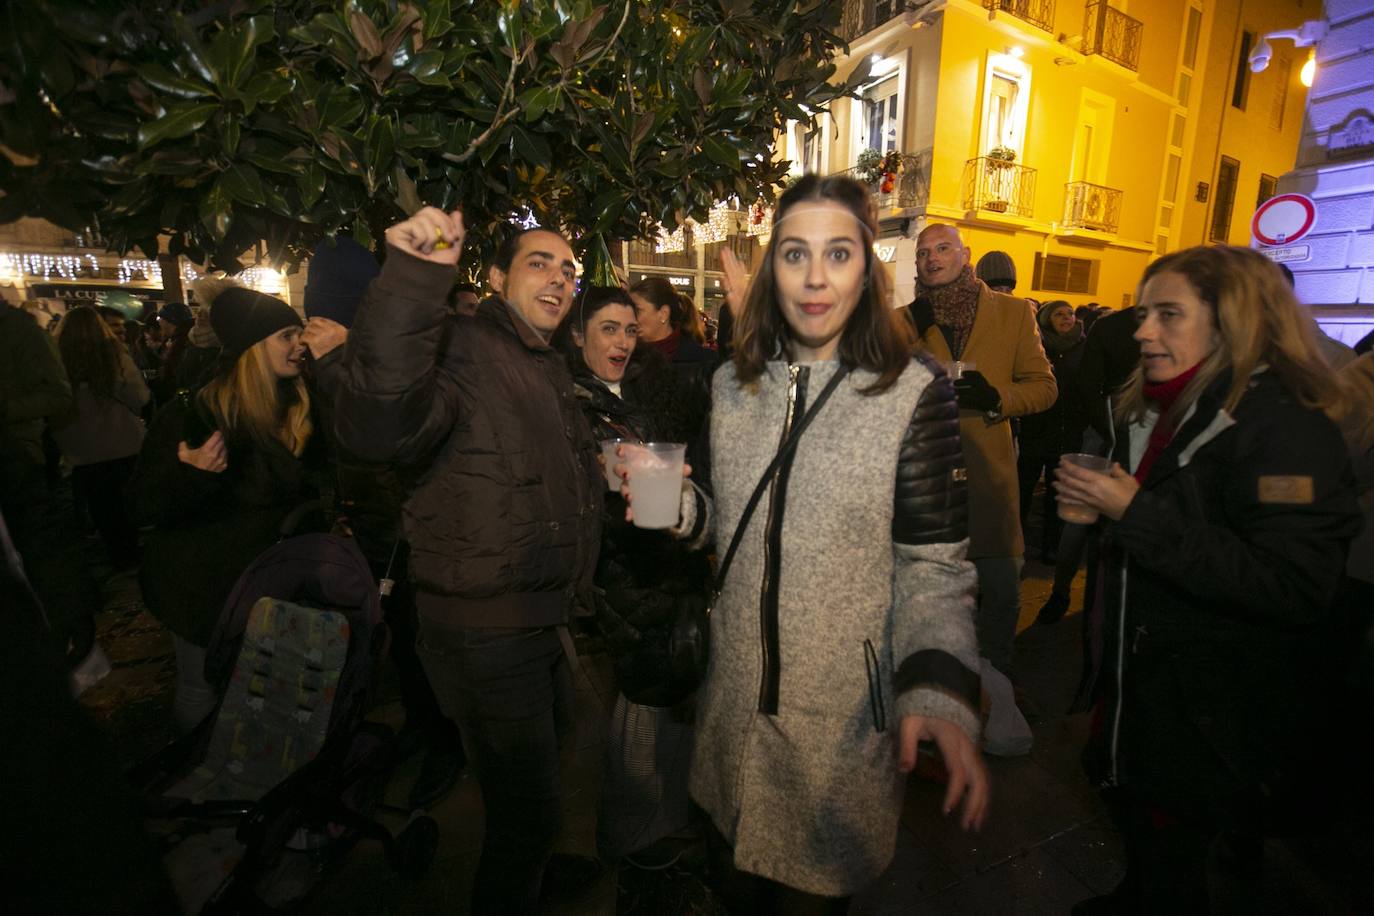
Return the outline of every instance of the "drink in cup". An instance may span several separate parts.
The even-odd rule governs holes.
[[[1100,514],[1097,509],[1077,502],[1067,501],[1061,495],[1057,499],[1058,516],[1065,522],[1086,525],[1096,523]],[[1109,472],[1111,463],[1109,459],[1094,455],[1079,453],[1071,453],[1060,456],[1062,461],[1099,473],[1105,474]]]
[[[955,360],[947,364],[948,371],[951,380],[956,381],[960,379],[965,372],[976,370],[977,366],[976,362],[972,361]]]
[[[617,463],[624,463],[625,459],[621,459],[616,453],[617,448],[623,444],[633,444],[631,440],[615,438],[600,441],[602,455],[604,463],[604,472],[609,490],[618,492],[622,483],[616,475],[614,469]]]
[[[685,445],[677,443],[646,443],[626,445],[624,462],[628,467],[628,482],[635,526],[650,529],[668,529],[679,524]]]

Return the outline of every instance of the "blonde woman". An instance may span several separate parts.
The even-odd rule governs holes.
[[[1086,504],[1108,519],[1104,699],[1094,744],[1095,780],[1118,789],[1129,857],[1126,880],[1113,894],[1079,904],[1074,913],[1210,912],[1205,868],[1210,848],[1225,834],[1234,856],[1236,836],[1256,851],[1261,832],[1295,809],[1315,810],[1339,733],[1324,713],[1332,707],[1331,673],[1338,655],[1331,612],[1349,543],[1361,526],[1349,462],[1336,421],[1348,412],[1351,400],[1316,349],[1315,330],[1272,261],[1249,249],[1213,246],[1172,253],[1148,267],[1139,294],[1141,363],[1119,397],[1116,464],[1105,474],[1061,462],[1055,483],[1059,500]]]
[[[313,433],[310,395],[301,373],[305,350],[300,317],[284,302],[242,287],[197,290],[211,305],[211,324],[224,349],[220,366],[199,391],[181,393],[160,411],[148,433],[128,495],[137,520],[156,526],[146,543],[141,582],[146,605],[173,632],[179,673],[173,713],[179,728],[189,731],[213,709],[217,698],[203,677],[205,649],[222,606],[238,575],[259,553],[276,541],[284,515],[309,496],[302,459]]]

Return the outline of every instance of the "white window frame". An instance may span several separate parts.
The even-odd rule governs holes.
[[[907,120],[906,116],[909,49],[902,49],[895,58],[897,67],[872,79],[860,90],[858,98],[851,99],[850,116],[850,166],[857,164],[858,155],[868,147],[868,123],[864,93],[890,80],[895,80],[896,111],[895,128],[896,137],[894,149],[900,153],[904,151]]]
[[[982,156],[995,146],[1008,145],[1017,152],[1017,162],[1021,162],[1027,146],[1027,131],[1031,81],[1031,69],[1023,60],[1004,53],[989,52],[986,60],[979,127],[979,141],[978,154]],[[997,76],[1017,84],[1016,97],[1013,104],[1010,135],[1012,140],[1008,143],[1005,138],[988,136],[988,127],[993,95],[993,83]]]

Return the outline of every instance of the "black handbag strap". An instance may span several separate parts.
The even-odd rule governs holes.
[[[726,576],[754,512],[768,487],[772,477],[790,454],[795,450],[802,434],[850,370],[848,366],[842,364],[812,404],[794,426],[788,437],[780,447],[755,488],[741,516],[716,576],[712,594],[717,597],[720,593]]]

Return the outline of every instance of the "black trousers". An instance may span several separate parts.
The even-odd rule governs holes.
[[[485,837],[472,892],[472,912],[478,916],[523,916],[536,913],[544,870],[562,826],[558,749],[564,736],[571,731],[573,690],[570,665],[557,629],[443,628],[422,621],[418,652],[443,711],[458,724],[469,762],[479,781],[486,813]]]
[[[138,455],[123,458],[77,466],[72,469],[72,485],[77,502],[84,504],[100,536],[112,563],[119,569],[135,565],[140,557],[137,530],[129,518],[124,499],[124,488],[133,473]]]

